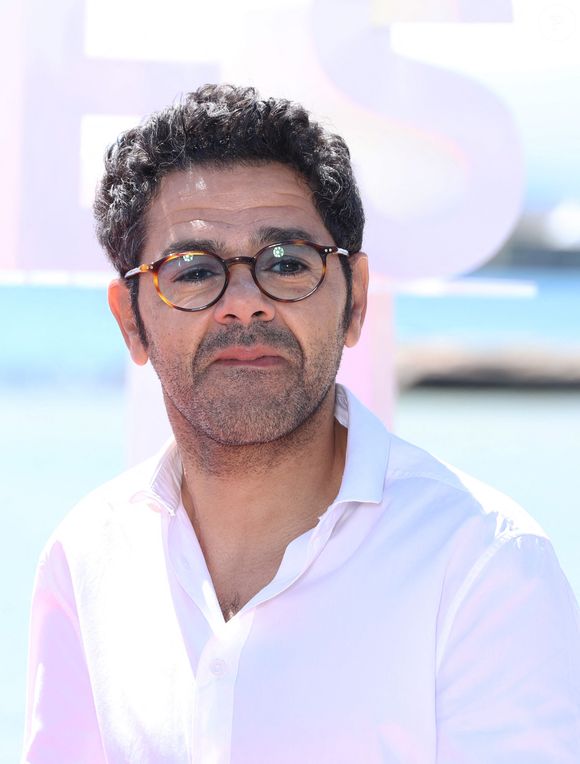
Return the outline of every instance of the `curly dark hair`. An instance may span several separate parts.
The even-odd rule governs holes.
[[[234,164],[256,165],[274,161],[290,166],[302,176],[311,190],[315,206],[337,245],[355,253],[361,249],[365,214],[353,174],[348,147],[340,136],[330,133],[312,119],[303,106],[285,99],[261,99],[254,87],[238,87],[226,84],[207,84],[184,96],[179,103],[149,116],[138,126],[123,133],[107,151],[105,157],[105,173],[98,188],[94,205],[97,237],[115,268],[122,275],[139,263],[146,234],[146,212],[157,192],[162,178],[172,172],[187,169],[194,165],[228,166]],[[132,282],[133,305],[136,309],[137,279]],[[350,293],[350,268],[345,264],[345,272]]]

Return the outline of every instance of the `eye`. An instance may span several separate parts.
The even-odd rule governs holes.
[[[294,274],[299,273],[306,269],[309,269],[309,265],[303,262],[299,259],[295,257],[285,256],[277,261],[270,263],[269,270],[282,275],[287,274]]]
[[[163,278],[177,284],[201,285],[212,279],[223,277],[223,270],[218,260],[210,255],[186,254],[182,256],[169,261],[163,266]]]
[[[278,276],[282,277],[299,276],[312,272],[317,266],[320,259],[317,253],[308,247],[293,245],[275,245],[262,253],[259,259],[259,270],[263,275]]]
[[[174,281],[191,283],[200,282],[219,275],[216,271],[216,269],[211,270],[201,265],[199,266],[192,266],[186,269],[181,270],[174,275]]]

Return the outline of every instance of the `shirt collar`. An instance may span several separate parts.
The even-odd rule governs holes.
[[[336,384],[335,417],[348,431],[345,466],[341,487],[333,505],[351,502],[361,502],[380,503],[383,498],[383,491],[389,455],[390,437],[382,422],[371,412],[344,386]],[[175,440],[171,439],[153,459],[147,463],[149,476],[147,485],[133,494],[132,501],[147,501],[153,504],[154,508],[175,515],[181,502],[182,465]]]
[[[183,470],[176,442],[172,437],[155,456],[145,464],[146,485],[135,492],[131,498],[132,502],[147,501],[153,509],[161,510],[172,516],[175,515],[181,502],[181,486]]]
[[[381,503],[383,499],[384,487],[390,448],[390,434],[380,420],[368,409],[344,386],[336,384],[335,418],[348,429],[347,450],[343,477],[340,489],[334,504],[345,502],[362,502]]]

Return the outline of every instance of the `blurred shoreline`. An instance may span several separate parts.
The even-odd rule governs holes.
[[[463,345],[439,341],[419,343],[414,341],[397,347],[395,365],[398,385],[401,390],[417,386],[507,387],[580,389],[580,343],[563,348],[544,346],[528,347],[514,346],[474,350]]]

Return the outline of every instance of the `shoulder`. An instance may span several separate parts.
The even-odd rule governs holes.
[[[537,522],[516,502],[501,492],[435,457],[421,448],[394,435],[344,387],[337,389],[337,418],[348,426],[349,447],[344,479],[356,485],[356,491],[381,503],[381,523],[386,534],[402,533],[408,542],[411,538],[417,543],[429,541],[439,549],[449,551],[457,543],[477,555],[502,540],[523,535],[545,538],[545,533]],[[359,490],[362,484],[366,491]]]
[[[407,538],[413,538],[414,554],[420,560],[421,551],[428,550],[429,568],[439,582],[439,604],[440,620],[446,622],[443,633],[449,629],[459,611],[466,612],[467,603],[474,602],[475,621],[484,601],[489,597],[491,609],[509,595],[515,598],[534,595],[546,613],[558,602],[559,613],[569,613],[568,623],[577,624],[577,606],[548,537],[538,522],[510,497],[454,467],[440,461],[421,449],[391,435],[390,457],[385,484],[385,518],[391,513],[390,523]]]
[[[545,533],[541,527],[518,503],[500,491],[451,465],[444,462],[420,448],[391,434],[389,460],[385,482],[385,497],[391,495],[411,508],[426,521],[448,523],[457,527],[472,524],[489,529],[489,540],[502,536],[532,535],[545,538]]]
[[[161,511],[159,499],[155,494],[153,487],[158,474],[173,456],[174,445],[170,444],[159,454],[129,469],[92,491],[74,506],[59,524],[46,543],[40,558],[39,570],[54,565],[61,566],[66,561],[67,567],[87,566],[92,562],[109,558],[117,552],[120,546],[126,546],[135,538],[143,537],[151,527],[158,530]]]
[[[519,614],[519,620],[530,628],[538,618],[560,623],[562,632],[566,630],[568,642],[577,646],[580,634],[577,604],[548,537],[538,522],[510,497],[398,437],[391,435],[389,459],[384,489],[384,524],[406,540],[397,546],[406,550],[418,567],[428,571],[432,582],[437,588],[438,621],[439,627],[438,662],[441,660],[451,634],[469,628],[476,632],[478,623],[489,618],[488,623],[498,618],[500,612]],[[512,619],[506,616],[506,631],[511,627]]]

